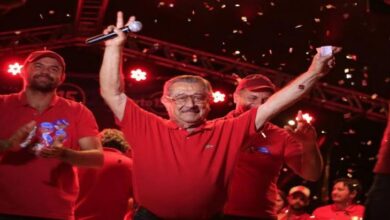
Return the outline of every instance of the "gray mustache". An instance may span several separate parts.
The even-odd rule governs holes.
[[[199,108],[195,107],[196,108],[192,108],[181,111],[185,113],[188,112],[199,113],[200,112]]]

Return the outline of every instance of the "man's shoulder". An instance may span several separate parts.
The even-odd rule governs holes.
[[[247,120],[249,118],[255,117],[257,113],[257,109],[253,108],[249,110],[244,112],[238,112],[240,111],[233,110],[228,113],[223,117],[219,118],[221,119],[230,120]]]
[[[277,138],[283,139],[289,137],[290,135],[287,130],[276,125],[270,122],[266,122],[262,130],[264,132],[270,133],[268,134],[272,135],[276,135],[279,137]]]
[[[358,212],[360,211],[364,211],[365,207],[365,206],[359,204],[355,204],[351,207],[354,209]]]
[[[19,93],[13,93],[11,94],[0,94],[0,102],[2,103],[16,101],[19,99]]]
[[[88,109],[83,103],[68,99],[58,96],[58,100],[57,104],[61,107],[63,108],[67,108],[77,110],[77,109],[86,110]]]
[[[312,214],[325,212],[331,210],[331,205],[323,205],[325,206],[321,206],[317,208],[312,212],[314,213]]]

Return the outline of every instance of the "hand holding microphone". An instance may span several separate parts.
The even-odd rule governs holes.
[[[133,32],[137,32],[141,30],[142,28],[142,23],[138,21],[135,20],[135,17],[131,17],[128,22],[126,26],[123,26],[123,14],[122,12],[118,12],[117,17],[117,27],[121,27],[119,30],[125,33]],[[110,32],[94,36],[90,38],[86,39],[86,44],[92,44],[111,39],[117,37],[118,35],[117,33],[113,31],[114,28],[115,27],[111,26],[108,28],[112,29]]]

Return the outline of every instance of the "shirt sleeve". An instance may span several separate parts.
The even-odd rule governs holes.
[[[258,109],[254,108],[246,112],[235,118],[234,119],[234,126],[236,127],[235,130],[243,130],[246,132],[246,136],[248,137],[252,137],[256,135],[260,130],[256,130],[256,126],[255,122],[256,118],[257,110]]]
[[[303,151],[303,147],[301,143],[294,138],[294,137],[287,133],[287,131],[283,131],[284,133],[285,139],[284,137],[285,143],[284,142],[285,147],[284,154],[285,157],[289,157],[294,156],[301,155]]]
[[[78,116],[77,121],[78,126],[76,126],[77,132],[77,140],[84,137],[97,136],[98,134],[98,126],[96,122],[96,120],[93,114],[88,108],[83,105],[80,105],[80,111]]]
[[[127,140],[133,148],[142,144],[135,142],[137,140],[141,141],[148,137],[149,134],[155,133],[155,129],[163,124],[163,119],[143,109],[136,104],[132,99],[128,98],[126,104],[123,118],[121,121],[117,118],[115,118],[117,124],[123,132]]]
[[[284,151],[283,153],[284,157],[283,157],[288,166],[294,170],[301,170],[302,168],[302,163],[303,147],[301,143],[299,142],[287,132],[288,131],[283,130],[284,138]]]

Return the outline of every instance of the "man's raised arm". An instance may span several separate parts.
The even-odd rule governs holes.
[[[260,129],[266,121],[268,121],[276,115],[282,111],[302,98],[314,85],[319,79],[328,73],[335,63],[335,59],[334,54],[338,53],[342,49],[337,47],[332,47],[332,54],[323,56],[321,56],[319,52],[314,56],[311,64],[308,70],[304,73],[299,76],[287,85],[277,92],[270,97],[264,104],[259,106],[257,111],[256,120],[256,129]]]
[[[118,11],[116,26],[111,25],[106,28],[103,33],[106,34],[113,31],[119,36],[110,40],[105,41],[105,47],[102,64],[99,75],[101,95],[110,108],[118,119],[122,120],[126,103],[127,96],[124,92],[124,86],[123,77],[121,73],[121,69],[122,51],[127,38],[126,34],[118,29],[124,26],[123,17],[123,13]],[[135,17],[131,17],[127,24],[134,21]]]

